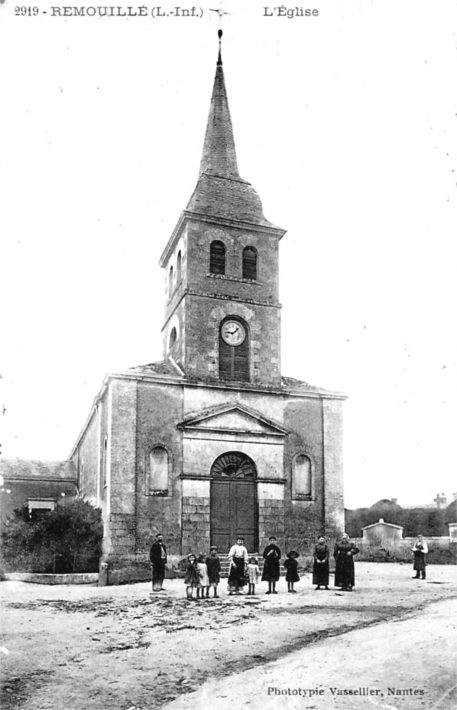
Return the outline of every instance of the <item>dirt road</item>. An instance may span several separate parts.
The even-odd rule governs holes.
[[[457,706],[457,600],[435,602],[401,620],[391,620],[366,629],[356,630],[335,638],[324,640],[265,666],[223,679],[215,679],[206,683],[195,693],[184,696],[165,706],[166,710],[192,710],[199,707],[210,707],[220,710],[247,708],[251,710],[307,709],[326,710],[361,710],[365,708],[391,710],[455,710]]]
[[[450,600],[456,596],[457,580],[456,567],[429,566],[429,578],[426,582],[412,580],[410,566],[357,564],[357,587],[353,593],[314,591],[308,575],[297,586],[298,594],[287,594],[285,582],[280,581],[278,596],[267,596],[260,584],[257,597],[227,597],[223,582],[221,599],[186,602],[183,583],[178,580],[166,582],[167,592],[152,595],[148,584],[113,587],[49,587],[13,582],[0,583],[3,608],[2,642],[5,670],[2,708],[34,710],[152,710],[157,707],[192,708],[207,704],[218,709],[241,707],[340,709],[378,707],[401,709],[433,707],[432,701],[451,702],[450,638],[456,627],[447,624]],[[328,688],[425,689],[427,694],[411,696],[332,695]],[[325,694],[311,697],[268,693],[268,687],[281,689],[325,689]],[[454,706],[440,704],[435,709],[444,710]],[[216,695],[218,700],[209,702],[208,694]]]

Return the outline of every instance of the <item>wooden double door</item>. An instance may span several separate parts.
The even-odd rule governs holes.
[[[239,537],[243,537],[245,546],[249,552],[256,551],[258,546],[257,524],[257,486],[255,476],[255,467],[251,459],[238,452],[230,452],[218,459],[212,467],[211,494],[211,544],[217,546],[220,554],[226,554]]]

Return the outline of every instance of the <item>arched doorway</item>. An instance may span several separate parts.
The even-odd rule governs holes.
[[[258,546],[257,531],[257,507],[256,470],[254,462],[246,455],[240,452],[232,451],[219,456],[212,465],[211,472],[211,544],[216,545],[221,553],[225,553],[235,543],[237,536],[242,536],[249,552],[256,551]]]

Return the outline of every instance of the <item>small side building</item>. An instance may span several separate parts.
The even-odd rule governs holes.
[[[0,473],[1,477],[0,498],[1,524],[3,529],[7,524],[8,520],[13,516],[15,510],[27,505],[32,516],[39,516],[41,511],[53,510],[62,498],[75,496],[78,492],[76,468],[71,461],[62,461],[54,462],[35,460],[12,459],[0,461]]]
[[[381,517],[377,523],[366,526],[362,528],[363,538],[363,545],[365,549],[370,549],[374,557],[394,558],[399,549],[402,547],[403,539],[403,527],[401,526],[385,522]]]

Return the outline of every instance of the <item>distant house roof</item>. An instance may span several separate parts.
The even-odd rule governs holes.
[[[5,479],[12,480],[30,480],[69,481],[77,483],[77,476],[74,464],[70,461],[48,461],[34,460],[12,459],[8,460],[2,459],[0,462],[0,473]]]
[[[379,521],[373,524],[363,527],[362,530],[366,530],[377,526],[382,525],[403,530],[403,526],[401,526],[385,522],[384,519],[380,518]]]

